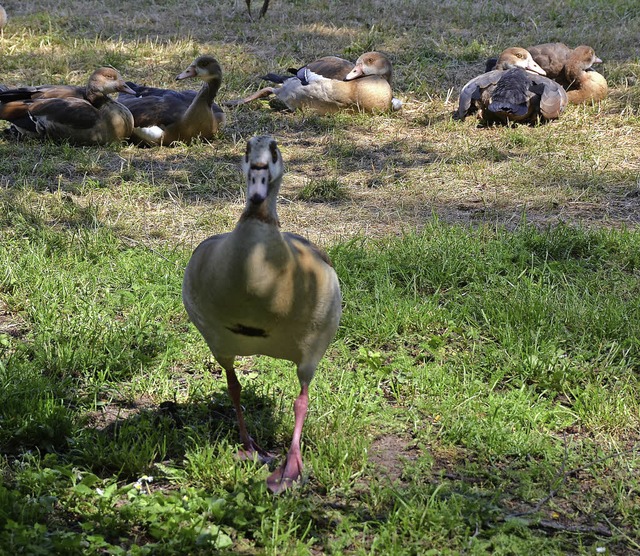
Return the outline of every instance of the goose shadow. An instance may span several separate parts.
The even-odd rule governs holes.
[[[222,457],[229,447],[239,446],[239,437],[235,411],[226,390],[226,383],[224,388],[209,395],[198,394],[196,398],[183,402],[177,402],[173,400],[155,401],[146,396],[133,400],[114,400],[100,410],[87,414],[85,425],[74,440],[70,459],[76,463],[85,465],[96,475],[106,477],[116,473],[121,480],[133,480],[147,474],[152,474],[159,463],[165,466],[182,468],[192,453],[208,448],[213,448],[212,458]],[[248,410],[245,415],[249,431],[265,449],[277,455],[286,453],[286,447],[280,445],[278,437],[283,425],[282,419],[283,411],[276,410],[277,400],[259,392],[259,388],[239,377],[243,384],[242,401]]]

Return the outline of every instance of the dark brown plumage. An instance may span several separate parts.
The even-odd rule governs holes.
[[[56,140],[66,140],[75,144],[103,144],[128,138],[133,128],[133,117],[127,108],[107,96],[117,92],[135,93],[126,84],[117,70],[104,66],[91,73],[86,87],[62,85],[48,85],[10,89],[0,92],[0,118],[11,122],[19,134],[41,138],[46,137]]]
[[[225,120],[224,112],[214,101],[222,81],[222,71],[217,59],[205,55],[199,57],[184,71],[177,76],[177,81],[194,77],[200,78],[204,83],[199,91],[180,91],[129,84],[136,93],[134,97],[122,95],[119,99],[132,113],[134,118],[134,130],[132,136],[134,142],[149,145],[169,145],[177,141],[189,143],[195,138],[212,139]]]
[[[531,54],[533,58],[545,71],[548,78],[555,80],[564,85],[562,81],[564,73],[564,66],[572,51],[569,47],[562,43],[546,43],[526,48]]]

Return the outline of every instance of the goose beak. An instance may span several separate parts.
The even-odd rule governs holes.
[[[120,92],[136,96],[137,93],[130,87],[124,82],[122,82],[118,85],[117,90]]]
[[[533,59],[530,59],[527,64],[525,68],[527,70],[531,72],[536,73],[540,75],[546,75],[546,71],[541,68]]]
[[[176,78],[176,80],[182,80],[188,78],[197,76],[196,66],[192,64],[186,70],[179,74]]]
[[[256,167],[254,166],[249,169],[247,176],[247,196],[251,203],[255,205],[261,204],[268,197],[268,189],[270,178],[270,173],[268,167]]]
[[[356,65],[347,75],[344,79],[345,81],[349,81],[355,79],[359,77],[364,76],[364,73],[362,65]]]

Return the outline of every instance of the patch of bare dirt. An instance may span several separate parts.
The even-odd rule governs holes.
[[[24,336],[28,330],[27,323],[18,315],[10,310],[9,306],[0,298],[0,334],[6,334],[15,338],[20,338]]]
[[[385,476],[392,482],[402,479],[403,471],[407,462],[416,460],[419,455],[419,450],[407,439],[401,436],[395,435],[384,435],[374,440],[369,452],[369,462],[373,464],[379,471],[381,476]]]

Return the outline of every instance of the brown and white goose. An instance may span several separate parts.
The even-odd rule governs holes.
[[[576,104],[604,99],[608,94],[608,85],[605,78],[593,69],[593,65],[602,62],[591,46],[582,45],[572,49],[563,43],[555,42],[536,45],[527,48],[536,63],[545,70],[547,77],[561,84],[567,92],[569,103]],[[487,67],[492,69],[495,59],[487,61]]]
[[[480,117],[487,123],[497,123],[520,122],[533,123],[539,121],[545,121],[558,118],[567,103],[567,96],[562,86],[544,76],[545,72],[533,59],[528,51],[519,47],[511,47],[502,52],[494,70],[485,73],[469,81],[461,90],[456,118],[461,119],[476,111],[480,111]]]
[[[265,460],[268,454],[250,437],[245,424],[240,399],[241,387],[234,371],[235,357],[260,354],[291,361],[296,364],[301,390],[294,404],[295,423],[292,441],[284,464],[266,479],[270,490],[277,493],[287,488],[300,478],[303,469],[300,442],[308,404],[308,388],[318,364],[337,330],[341,314],[341,294],[337,276],[324,252],[299,235],[280,231],[276,203],[284,169],[281,154],[274,139],[267,135],[249,139],[242,164],[247,183],[246,206],[233,231],[211,237],[197,246],[186,268],[183,284],[183,301],[189,317],[203,336],[215,358],[226,372],[228,390],[236,412],[244,456],[255,454]]]
[[[268,74],[267,79],[281,83],[281,87],[266,87],[245,98],[224,103],[229,106],[235,106],[274,95],[291,110],[308,109],[320,114],[334,113],[343,110],[366,112],[381,112],[400,109],[402,103],[393,96],[391,87],[392,73],[392,66],[387,56],[379,52],[368,52],[360,57],[354,64],[336,57],[324,57],[299,69],[293,77],[285,77],[274,74]]]
[[[134,130],[132,136],[134,142],[150,145],[170,145],[177,141],[189,143],[195,138],[212,139],[225,122],[224,112],[214,101],[222,81],[222,70],[217,60],[211,56],[204,55],[199,57],[184,71],[177,76],[176,81],[194,77],[201,79],[204,83],[199,91],[182,91],[142,86],[131,83],[127,84],[136,92],[136,96],[121,95],[118,100],[129,108],[134,118]]]
[[[66,140],[74,144],[86,145],[105,144],[128,138],[133,129],[133,117],[126,107],[107,96],[119,92],[135,94],[126,84],[117,70],[109,67],[102,67],[92,73],[86,87],[59,85],[48,85],[10,89],[0,92],[0,118],[11,122],[18,133],[22,135],[59,140]]]

